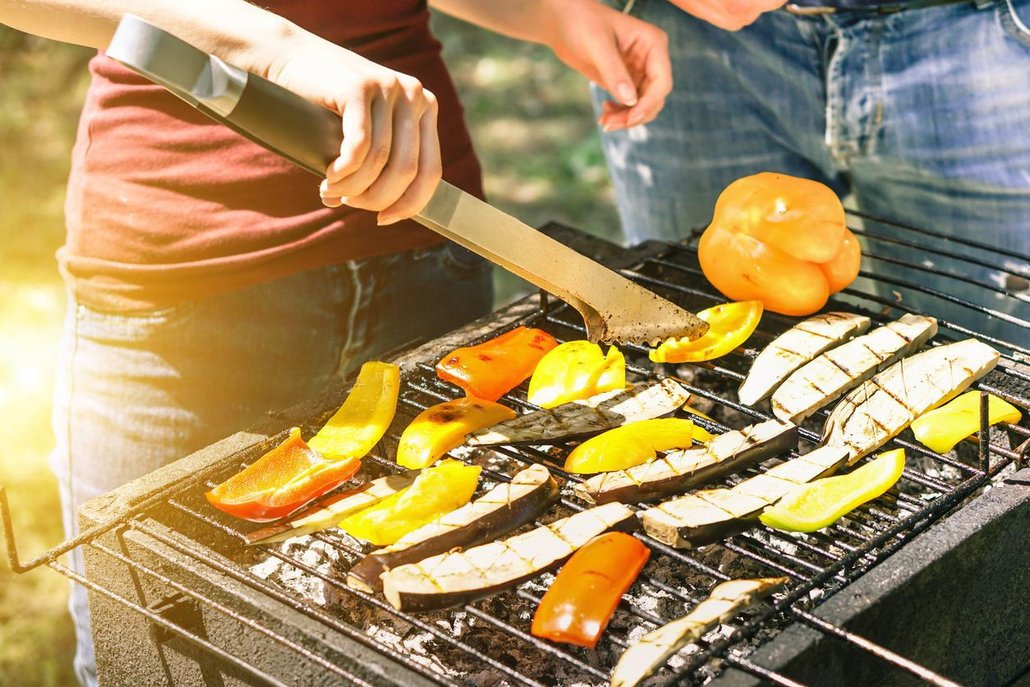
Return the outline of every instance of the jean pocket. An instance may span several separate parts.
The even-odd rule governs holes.
[[[1011,37],[1024,46],[1030,48],[1030,0],[996,0],[999,10],[999,15],[1002,26]]]
[[[439,262],[441,269],[451,277],[458,279],[465,279],[480,275],[489,269],[491,263],[480,256],[456,244],[449,244],[442,247],[439,251]]]
[[[127,312],[119,312],[96,310],[83,305],[77,306],[78,328],[79,334],[94,338],[112,341],[145,341],[174,326],[186,319],[196,310],[197,305],[196,301],[188,301],[174,306],[147,310]]]

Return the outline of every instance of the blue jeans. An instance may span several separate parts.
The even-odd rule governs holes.
[[[62,338],[53,422],[57,443],[50,462],[61,486],[64,524],[68,538],[76,534],[75,513],[78,505],[230,434],[258,424],[268,412],[285,409],[333,388],[348,370],[411,341],[436,337],[490,311],[492,304],[491,268],[486,262],[466,252],[435,248],[325,267],[250,288],[157,311],[129,315],[99,312],[71,301]],[[77,634],[76,674],[84,685],[97,684],[85,591],[75,586],[70,604]],[[81,572],[82,558],[76,551],[75,565]]]
[[[664,0],[635,0],[632,13],[668,32],[676,87],[656,121],[627,131],[601,134],[626,237],[634,243],[651,238],[677,241],[709,223],[718,193],[736,178],[768,170],[822,181],[843,197],[852,193],[858,208],[871,214],[1030,255],[1030,0],[984,0],[981,10],[967,2],[876,16],[848,13],[799,18],[782,10],[769,13],[739,32],[724,32],[696,19]],[[862,268],[881,278],[913,281],[1024,320],[1030,320],[1027,260],[1004,258],[1004,272],[878,241],[865,243],[868,252],[888,259],[866,257]],[[880,283],[881,296],[893,299],[898,291],[904,303],[961,325],[1027,345],[1027,330],[897,284]],[[921,274],[890,259],[970,276],[975,281],[1005,288],[1010,294],[995,293],[949,277]],[[973,258],[1001,262],[997,255],[936,239],[934,245]],[[924,237],[866,221],[866,231],[928,243]],[[597,107],[608,96],[594,88]]]

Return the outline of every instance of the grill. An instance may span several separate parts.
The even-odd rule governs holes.
[[[890,445],[907,449],[909,464],[896,488],[819,533],[797,537],[758,527],[698,550],[675,550],[637,532],[652,551],[651,561],[623,600],[596,651],[552,644],[529,635],[531,616],[552,575],[451,611],[411,615],[395,611],[383,598],[347,587],[345,573],[369,548],[335,529],[267,547],[244,547],[244,535],[257,527],[209,508],[202,494],[281,441],[292,424],[312,434],[342,401],[341,391],[270,417],[267,426],[235,435],[89,503],[80,512],[82,535],[25,564],[18,560],[5,493],[0,489],[0,506],[11,565],[18,573],[45,565],[89,588],[100,677],[108,684],[380,685],[384,684],[603,685],[624,647],[645,632],[684,614],[720,580],[749,576],[787,576],[787,587],[679,652],[648,684],[901,684],[1010,683],[1026,672],[1027,623],[1025,534],[1030,512],[1029,430],[1024,426],[982,427],[950,456],[935,455],[904,433]],[[903,300],[877,295],[882,290],[917,293],[959,306],[978,317],[1007,319],[1017,336],[1008,340],[986,337],[958,323],[943,321],[936,342],[975,335],[1002,351],[1002,363],[976,385],[1024,409],[1030,408],[1029,322],[921,284],[919,275],[939,269],[895,256],[901,246],[969,268],[988,267],[1010,277],[1004,286],[982,283],[949,267],[949,278],[980,290],[986,298],[1027,299],[1010,285],[1030,276],[1027,257],[854,213],[851,222],[866,241],[866,258],[905,269],[907,277],[882,276],[838,295],[829,307],[862,311],[879,323],[915,309]],[[546,329],[562,341],[585,336],[574,309],[536,293],[443,338],[404,350],[395,357],[404,372],[396,421],[364,463],[361,481],[399,470],[392,460],[400,431],[424,407],[462,395],[436,378],[433,365],[444,353],[522,324]],[[625,346],[629,375],[639,381],[657,374],[679,378],[714,421],[695,420],[715,432],[770,418],[767,412],[738,404],[733,393],[759,349],[797,320],[767,313],[748,347],[711,363],[680,367],[644,365],[646,349]],[[554,224],[544,230],[671,300],[696,311],[723,300],[700,275],[693,238],[682,243],[651,242],[626,250]],[[579,477],[561,471],[568,445],[500,448],[456,453],[483,468],[484,489],[505,480],[529,463],[544,463],[562,483],[562,499],[538,524],[585,508],[570,489]],[[61,555],[82,546],[89,575],[85,579],[58,561]],[[800,428],[803,452],[816,444],[825,409]],[[519,411],[532,409],[522,385],[501,400]],[[753,469],[724,480],[728,485],[757,472]]]

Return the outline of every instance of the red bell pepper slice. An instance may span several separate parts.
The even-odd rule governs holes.
[[[651,551],[634,536],[619,532],[610,532],[594,539],[576,552],[561,570],[539,604],[531,626],[531,635],[559,642],[594,648],[624,593],[632,584],[648,560]]]
[[[474,346],[459,348],[444,357],[435,367],[439,378],[460,387],[470,396],[490,401],[496,400],[531,376],[537,364],[546,353],[557,346],[558,342],[550,335],[542,330],[520,326],[495,338]]]
[[[257,522],[271,521],[285,516],[351,478],[361,466],[360,457],[337,460],[326,459],[323,455],[308,446],[302,438],[300,428],[292,428],[287,439],[245,469],[205,494],[211,505],[234,516]]]

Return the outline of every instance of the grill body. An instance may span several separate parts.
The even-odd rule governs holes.
[[[1009,465],[1025,459],[1030,433],[1023,427],[991,432],[991,444],[963,445],[957,458],[937,456],[903,438],[898,441],[918,458],[898,494],[863,507],[828,533],[801,539],[755,530],[695,551],[674,551],[644,537],[654,552],[635,593],[626,598],[597,652],[555,646],[528,636],[529,619],[549,577],[453,611],[409,616],[394,612],[382,598],[347,589],[343,581],[347,568],[360,558],[363,549],[345,535],[321,534],[301,543],[245,549],[240,536],[254,527],[215,513],[203,500],[203,491],[269,450],[295,424],[310,434],[336,409],[345,394],[341,390],[270,418],[266,426],[239,433],[83,506],[79,527],[91,534],[84,550],[99,672],[105,685],[602,684],[629,640],[687,611],[716,582],[731,576],[786,575],[792,579],[785,593],[711,633],[653,678],[653,684],[751,684],[765,679],[782,684],[905,684],[922,679],[943,684],[931,670],[973,684],[1007,684],[1028,669],[1018,638],[1027,636],[1026,575],[1030,560],[1025,534],[1030,516],[1030,471],[1015,472]],[[399,431],[420,409],[460,394],[435,379],[431,365],[447,352],[521,324],[544,327],[563,339],[582,338],[582,326],[569,307],[535,294],[447,336],[400,354],[403,382],[398,419],[361,471],[368,478],[390,472]],[[549,228],[555,236],[694,311],[722,300],[702,280],[690,245],[649,244],[626,250],[560,227]],[[769,413],[737,405],[733,391],[757,349],[695,368],[684,381],[695,397],[712,402],[717,419],[739,426],[768,417]],[[528,462],[542,462],[559,474],[567,447],[505,449],[465,457],[483,465],[486,479],[504,480]],[[1001,346],[1004,366],[977,384],[1026,408],[1030,402],[1030,377],[1019,359],[1026,341]],[[861,309],[883,322],[906,310],[873,294],[844,293],[843,308]],[[767,316],[755,346],[760,348],[794,321]],[[562,502],[546,521],[580,508],[566,485]],[[812,423],[801,428],[808,449],[819,439]],[[505,398],[511,405],[528,407],[523,389]],[[652,371],[631,363],[630,370],[639,379]]]

